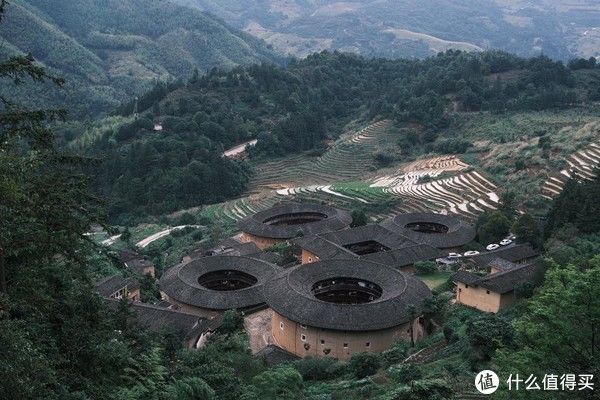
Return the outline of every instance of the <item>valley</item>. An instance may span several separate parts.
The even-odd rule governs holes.
[[[459,3],[450,1],[340,1],[332,0],[316,2],[297,0],[280,1],[266,0],[247,2],[231,1],[224,3],[208,0],[176,0],[180,3],[211,12],[237,27],[268,42],[280,53],[301,57],[316,51],[329,50],[348,51],[371,56],[400,57],[424,57],[448,49],[475,50],[496,48],[527,56],[543,53],[555,58],[586,57],[598,56],[598,18],[600,11],[598,4],[592,0],[576,0],[563,2],[545,1],[498,0],[487,2],[468,1]]]

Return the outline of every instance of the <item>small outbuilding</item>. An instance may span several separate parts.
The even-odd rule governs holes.
[[[132,250],[127,249],[120,252],[120,259],[124,264],[126,268],[134,272],[139,275],[147,275],[155,277],[155,266],[153,262],[145,256],[142,255]]]
[[[137,322],[143,327],[152,332],[161,334],[166,333],[173,333],[180,336],[188,348],[195,348],[202,344],[204,338],[209,335],[217,329],[220,323],[220,319],[207,319],[159,306],[134,301],[127,304],[133,318]],[[115,299],[107,299],[107,304],[111,310],[116,311],[119,307],[119,301]]]
[[[519,244],[511,246],[503,247],[497,250],[484,253],[470,257],[471,263],[480,268],[484,268],[488,266],[496,260],[499,259],[515,264],[529,264],[539,257],[539,252],[534,249],[530,246],[525,244]]]
[[[140,300],[140,286],[138,281],[130,276],[126,278],[118,275],[114,275],[105,278],[99,281],[95,285],[96,289],[102,297],[109,299],[118,299],[127,298],[131,300]]]
[[[354,354],[364,352],[380,352],[390,348],[398,339],[417,340],[424,336],[423,322],[419,310],[425,300],[431,296],[431,292],[424,283],[414,277],[387,266],[358,259],[330,260],[296,266],[279,273],[264,287],[265,299],[273,311],[272,322],[272,333],[275,344],[286,351],[300,357],[332,357],[343,360],[349,359]]]
[[[513,264],[507,261],[499,262],[496,259],[491,273],[487,275],[483,276],[467,271],[459,271],[454,275],[452,279],[456,286],[456,302],[462,304],[472,307],[485,312],[496,313],[515,302],[517,298],[515,289],[520,285],[534,282],[537,269],[537,264]]]
[[[163,298],[184,312],[211,318],[229,309],[246,310],[260,308],[265,302],[262,290],[264,284],[281,270],[276,265],[254,258],[230,256],[215,256],[201,258],[174,266],[164,273],[160,280],[160,287]]]
[[[352,217],[348,212],[324,205],[307,203],[293,203],[282,203],[269,209],[259,212],[239,221],[238,226],[242,233],[240,240],[244,242],[254,242],[261,250],[274,245],[294,238],[339,230],[346,228],[352,223]]]
[[[469,224],[463,221],[456,216],[432,213],[409,213],[405,214],[400,214],[385,220],[381,225],[386,228],[408,238],[416,243],[423,244],[448,251],[456,250],[467,244],[475,239],[476,233],[475,229]]]

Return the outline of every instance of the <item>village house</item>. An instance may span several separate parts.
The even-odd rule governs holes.
[[[124,264],[126,268],[130,270],[139,275],[147,275],[155,277],[155,266],[153,262],[146,257],[132,250],[124,250],[120,252],[120,259]]]
[[[534,282],[537,269],[536,263],[528,264],[516,264],[509,261],[496,258],[488,266],[491,272],[483,276],[472,272],[464,271],[459,271],[454,275],[452,279],[456,286],[456,302],[486,312],[496,313],[508,306],[514,303],[517,299],[517,290],[521,285]]]
[[[528,264],[535,260],[539,256],[539,252],[534,249],[530,246],[525,244],[518,244],[513,246],[501,247],[500,249],[483,253],[470,257],[467,261],[477,268],[485,268],[489,266],[491,262],[497,259],[501,259],[516,264]]]
[[[134,301],[127,303],[132,317],[138,324],[152,332],[161,334],[168,333],[179,335],[188,348],[194,348],[201,347],[209,335],[213,333],[218,327],[220,323],[220,319],[208,319],[163,307]],[[115,299],[106,299],[107,304],[111,310],[117,311],[119,307],[119,301]]]
[[[136,301],[140,301],[140,287],[138,281],[131,277],[125,278],[118,275],[114,275],[103,279],[95,284],[96,289],[101,296],[108,299],[120,299],[125,298]]]

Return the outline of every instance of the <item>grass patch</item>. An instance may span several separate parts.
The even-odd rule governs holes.
[[[434,289],[443,284],[450,278],[453,273],[445,271],[439,271],[432,274],[420,275],[415,275],[420,279],[431,289]]]

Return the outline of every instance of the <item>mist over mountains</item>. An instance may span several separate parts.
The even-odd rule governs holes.
[[[490,1],[468,0],[374,0],[352,1],[318,0],[256,0],[250,1],[174,0],[179,3],[196,7],[218,15],[231,24],[271,43],[276,50],[285,54],[300,56],[325,49],[337,49],[354,52],[369,56],[400,57],[423,57],[449,49],[473,50],[493,48],[505,50],[523,56],[534,56],[543,53],[551,57],[564,60],[575,56],[588,57],[598,55],[600,39],[600,4],[593,0],[554,1],[550,0],[498,0]]]

